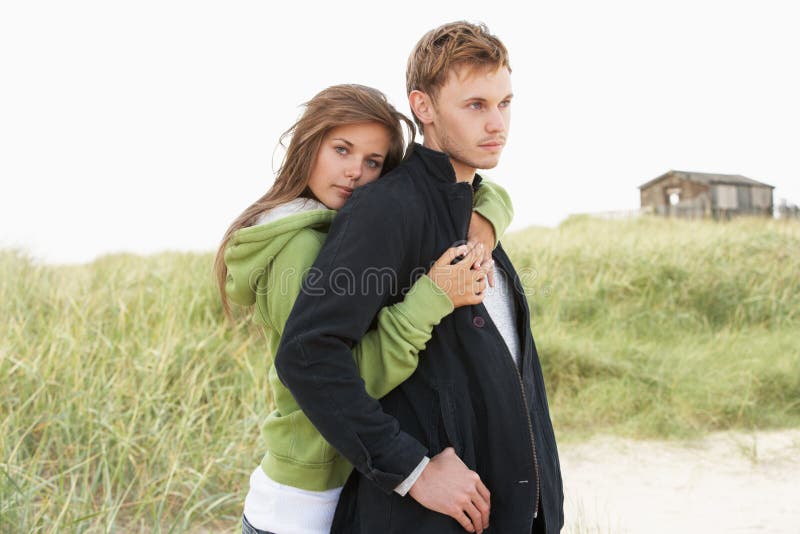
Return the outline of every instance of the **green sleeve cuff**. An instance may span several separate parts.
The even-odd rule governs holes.
[[[506,190],[497,184],[484,179],[474,194],[473,210],[488,220],[494,229],[495,237],[495,248],[513,220],[514,213],[513,206],[509,195]]]
[[[398,303],[396,307],[411,323],[421,330],[430,330],[455,309],[448,295],[427,275],[423,275],[412,286],[402,302]]]

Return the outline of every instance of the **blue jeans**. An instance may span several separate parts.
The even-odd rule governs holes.
[[[247,518],[246,518],[243,513],[242,518],[242,534],[276,534],[271,532],[260,530],[254,527],[248,522]]]

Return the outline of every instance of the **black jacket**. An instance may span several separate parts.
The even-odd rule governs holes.
[[[275,360],[277,374],[324,437],[357,468],[342,492],[332,532],[372,534],[399,533],[463,533],[457,521],[424,508],[409,496],[401,497],[393,492],[426,454],[431,457],[451,445],[468,467],[476,471],[491,492],[490,532],[506,534],[531,534],[536,508],[542,514],[549,534],[558,532],[563,524],[563,493],[559,462],[540,364],[530,329],[530,314],[520,280],[501,245],[493,252],[497,268],[505,270],[514,293],[523,354],[518,367],[483,305],[459,307],[436,327],[414,375],[378,402],[367,395],[352,358],[351,347],[372,325],[379,309],[402,299],[404,293],[450,245],[466,238],[472,209],[472,187],[480,187],[480,176],[472,185],[457,182],[447,155],[416,145],[412,154],[401,166],[375,182],[357,189],[333,222],[327,241],[306,280],[289,318]]]

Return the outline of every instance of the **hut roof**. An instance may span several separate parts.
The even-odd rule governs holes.
[[[712,184],[751,185],[773,188],[775,187],[740,175],[719,174],[681,171],[675,170],[671,170],[639,186],[639,189],[644,189],[665,178],[673,176],[686,180],[707,185]]]

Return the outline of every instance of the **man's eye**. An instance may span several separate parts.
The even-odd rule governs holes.
[[[469,106],[471,109],[478,110],[482,109],[482,103],[478,102],[472,102],[474,103],[470,103]]]
[[[502,107],[506,107],[510,106],[511,102],[510,100],[505,100],[500,103],[501,108]]]

